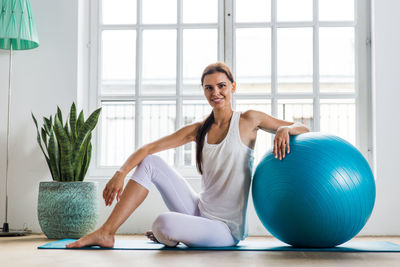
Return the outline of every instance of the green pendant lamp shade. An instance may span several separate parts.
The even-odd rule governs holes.
[[[32,16],[32,12],[29,0],[0,0],[1,5],[0,6],[0,49],[10,50],[10,45],[12,42],[12,50],[26,50],[35,48],[39,46],[39,40],[35,24]]]

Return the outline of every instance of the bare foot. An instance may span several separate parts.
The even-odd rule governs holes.
[[[146,235],[147,237],[148,238],[152,241],[158,243],[160,243],[155,237],[152,231],[151,230],[147,230],[149,231],[146,231]]]
[[[101,229],[99,229],[87,235],[72,243],[66,245],[66,248],[78,248],[82,247],[89,246],[97,245],[101,247],[110,248],[114,246],[114,235],[105,232]]]

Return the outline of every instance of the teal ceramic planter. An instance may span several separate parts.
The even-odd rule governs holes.
[[[50,239],[79,238],[94,230],[97,222],[98,214],[98,186],[96,182],[41,182],[39,187],[38,210],[38,217],[40,226],[45,235]]]

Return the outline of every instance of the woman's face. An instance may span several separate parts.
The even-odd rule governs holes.
[[[203,82],[203,87],[204,93],[209,103],[213,109],[220,109],[231,106],[231,96],[235,91],[236,87],[236,83],[229,80],[225,73],[217,72],[205,76]]]

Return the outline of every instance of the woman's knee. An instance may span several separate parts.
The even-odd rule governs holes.
[[[166,212],[161,214],[155,219],[154,223],[153,221],[152,229],[154,233],[155,231],[164,235],[171,232],[172,230],[171,226],[173,225],[171,214],[171,212]]]
[[[145,157],[141,162],[141,164],[147,165],[151,165],[158,164],[156,163],[162,161],[161,157],[160,157],[157,155],[150,154],[146,156]]]
[[[158,240],[162,243],[163,243],[169,246],[175,246],[178,242],[174,240],[173,239],[174,235],[174,231],[176,231],[173,220],[173,213],[171,212],[168,212],[160,214],[153,223],[152,228],[153,233],[157,239]]]
[[[148,175],[152,178],[156,172],[153,171],[160,167],[160,162],[161,164],[163,160],[158,156],[156,155],[148,154],[140,163],[140,168],[143,168]]]

